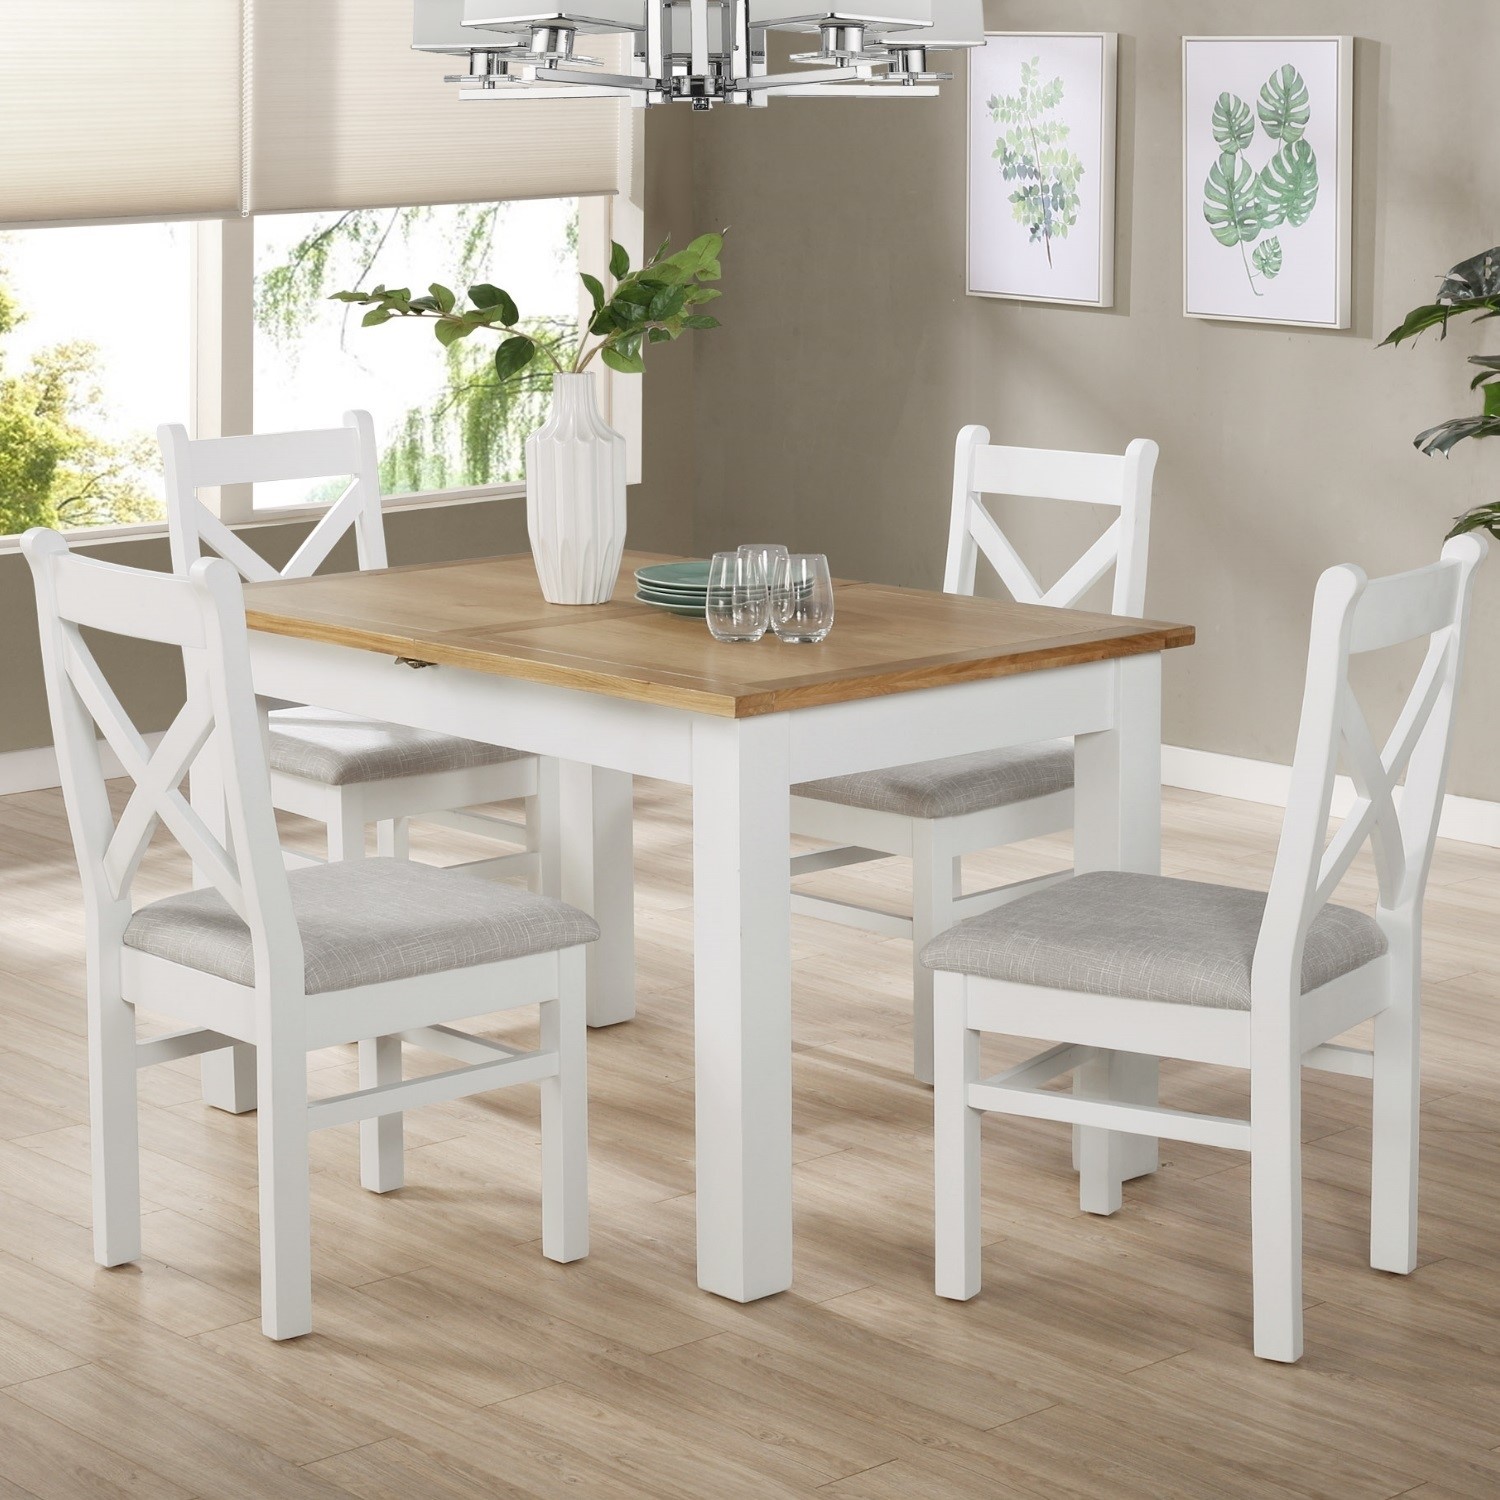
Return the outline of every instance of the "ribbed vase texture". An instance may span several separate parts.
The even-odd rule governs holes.
[[[606,602],[612,595],[619,572],[626,533],[626,441],[606,423],[598,406],[594,373],[555,375],[550,413],[546,422],[528,437],[525,443],[528,535],[543,595],[550,603],[583,605]]]

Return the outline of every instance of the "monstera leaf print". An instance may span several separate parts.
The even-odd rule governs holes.
[[[1273,236],[1257,244],[1252,257],[1255,266],[1266,280],[1273,280],[1280,273],[1283,262],[1283,254],[1279,237]]]
[[[1312,102],[1306,82],[1295,66],[1287,63],[1272,73],[1260,90],[1254,113],[1241,97],[1226,91],[1218,96],[1211,113],[1210,126],[1219,154],[1205,181],[1203,213],[1215,240],[1227,248],[1239,247],[1249,285],[1257,297],[1265,295],[1260,283],[1276,280],[1284,266],[1284,251],[1280,235],[1259,238],[1269,230],[1304,227],[1317,205],[1320,186],[1317,157],[1311,143],[1304,138],[1312,116]],[[1267,139],[1277,144],[1265,165],[1258,170],[1247,157],[1255,141],[1257,120]]]
[[[1264,228],[1276,228],[1283,224],[1296,228],[1306,224],[1317,202],[1319,191],[1318,163],[1310,142],[1299,139],[1289,144],[1284,144],[1259,175],[1258,184],[1261,223]]]
[[[1262,126],[1269,138],[1286,143],[1301,141],[1310,120],[1311,108],[1309,93],[1305,82],[1298,70],[1289,63],[1271,75],[1260,91],[1257,112]]]
[[[1256,174],[1239,153],[1225,150],[1211,169],[1204,188],[1204,216],[1215,238],[1225,247],[1233,247],[1255,239],[1260,232],[1259,203]]]
[[[1215,140],[1224,151],[1239,152],[1245,150],[1253,139],[1255,123],[1249,106],[1237,96],[1226,92],[1219,95],[1212,114],[1212,127]]]

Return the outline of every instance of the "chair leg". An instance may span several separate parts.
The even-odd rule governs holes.
[[[270,1339],[283,1340],[306,1334],[311,1328],[311,1281],[309,1133],[305,1050],[275,1039],[259,1048],[258,1109],[259,1201],[260,1205],[262,1330]]]
[[[1112,1061],[1110,1076],[1111,1097],[1117,1101],[1135,1103],[1154,1107],[1159,1101],[1159,1059],[1145,1054],[1115,1053]],[[1121,1133],[1119,1156],[1119,1169],[1123,1182],[1152,1174],[1159,1169],[1159,1140],[1155,1137]],[[1075,1124],[1072,1128],[1072,1163],[1075,1171],[1082,1171],[1082,1127]]]
[[[1295,1363],[1303,1353],[1302,1264],[1302,1195],[1300,1137],[1300,1059],[1293,1054],[1267,1065],[1258,1062],[1251,1070],[1251,1176],[1255,1355],[1270,1360]]]
[[[944,972],[935,974],[934,1035],[935,1290],[939,1297],[966,1301],[979,1293],[981,1282],[980,1170],[981,1112],[968,1104],[968,1085],[978,1081],[980,1062],[980,1034],[967,1026],[965,978],[961,975]]]
[[[933,1015],[934,973],[923,966],[919,955],[929,941],[955,923],[953,900],[960,879],[958,862],[938,839],[932,822],[914,821],[912,868],[913,906],[913,1076],[919,1083],[933,1083]]]
[[[526,848],[537,855],[536,867],[528,882],[529,889],[560,899],[562,882],[559,816],[560,798],[560,763],[554,758],[542,758],[538,765],[537,793],[525,803]]]
[[[566,1263],[586,1256],[589,1248],[586,1029],[587,970],[585,948],[577,947],[558,954],[558,998],[541,1004],[540,1049],[557,1053],[559,1072],[541,1082],[543,1254],[553,1260]]]
[[[377,836],[377,852],[379,856],[405,860],[410,858],[409,843],[409,818],[399,817],[379,821],[376,826]],[[363,828],[359,832],[363,843]]]
[[[1420,1069],[1420,1023],[1416,966],[1391,954],[1391,1005],[1375,1017],[1373,1055],[1371,1226],[1370,1264],[1377,1269],[1405,1275],[1415,1269],[1417,1257]]]
[[[1120,1132],[1085,1125],[1076,1132],[1081,1212],[1110,1216],[1120,1209],[1122,1201],[1124,1137]],[[1119,1079],[1118,1053],[1106,1052],[1080,1066],[1074,1073],[1074,1093],[1079,1099],[1109,1100],[1115,1097],[1113,1086]]]
[[[119,996],[117,966],[90,955],[88,1033],[94,1254],[99,1265],[114,1266],[138,1260],[141,1253],[141,1228],[135,1018],[134,1009]]]
[[[256,1048],[249,1044],[237,1044],[232,1047],[202,1054],[200,1064],[204,1102],[213,1107],[232,1114],[244,1114],[256,1109],[257,1089]]]
[[[390,1192],[404,1186],[404,1115],[396,1112],[360,1120],[360,1161],[362,1186],[374,1193]],[[402,1042],[398,1035],[361,1039],[358,1044],[359,1082],[361,1089],[400,1082],[402,1077]]]
[[[327,824],[327,859],[332,862],[348,859],[362,859],[365,855],[365,826],[356,802],[340,789],[334,789],[336,794],[331,803]]]

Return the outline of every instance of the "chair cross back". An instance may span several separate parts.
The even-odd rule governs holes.
[[[1483,538],[1473,534],[1450,540],[1434,565],[1372,581],[1353,565],[1329,569],[1322,577],[1315,597],[1303,709],[1284,830],[1271,883],[1256,961],[1281,938],[1277,964],[1295,957],[1310,925],[1367,842],[1372,846],[1379,887],[1379,917],[1383,922],[1412,920],[1421,901],[1436,839],[1451,742],[1451,725],[1475,570],[1488,549]],[[1426,638],[1425,658],[1384,746],[1379,748],[1350,682],[1351,658]],[[1355,785],[1356,801],[1333,837],[1325,842],[1335,776],[1342,758]]]
[[[982,553],[1018,602],[1071,608],[1113,567],[1115,574],[1112,610],[1119,615],[1138,616],[1144,612],[1152,480],[1159,450],[1154,441],[1135,439],[1122,456],[989,445],[988,429],[969,425],[957,437],[949,540],[944,587],[950,593],[973,594],[978,556]],[[1044,589],[982,501],[989,494],[1108,505],[1120,510],[1108,528],[1054,584]]]
[[[62,783],[93,920],[118,931],[129,920],[131,885],[158,825],[165,826],[209,883],[262,941],[268,927],[268,907],[280,911],[292,933],[289,892],[279,850],[258,721],[254,712],[239,579],[227,561],[202,558],[186,577],[148,573],[71,555],[61,536],[37,529],[22,540],[36,579],[43,659]],[[186,702],[152,751],[106,678],[82,631],[89,627],[120,633],[122,620],[131,621],[129,636],[178,648],[182,652],[187,688]],[[199,757],[217,757],[219,777],[242,790],[227,806],[227,844],[212,832],[181,791]],[[101,735],[134,785],[118,821],[113,816],[98,744]]]
[[[312,576],[347,530],[354,528],[361,569],[387,566],[376,445],[369,413],[349,411],[340,428],[193,440],[179,424],[162,425],[157,431],[164,459],[173,568],[182,573],[198,559],[205,543],[236,568],[247,582]],[[321,517],[286,565],[278,570],[237,535],[197,497],[204,488],[299,479],[315,479],[347,476],[351,482]]]

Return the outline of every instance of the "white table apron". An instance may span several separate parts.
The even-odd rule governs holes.
[[[597,955],[591,1021],[626,1020],[633,1011],[632,893],[628,857],[617,859],[632,774],[687,784],[693,788],[697,1237],[699,1287],[743,1303],[787,1289],[792,1283],[792,1177],[789,845],[789,787],[799,781],[1065,736],[1077,736],[1075,868],[1157,872],[1160,858],[1160,654],[1145,654],[736,720],[446,666],[414,670],[370,651],[251,631],[252,660],[257,692],[518,748],[560,761],[564,896],[592,909],[607,934]],[[1135,1175],[1154,1164],[1155,1142],[1135,1137]],[[1155,1063],[1146,1063],[1138,1087],[1155,1095]]]

